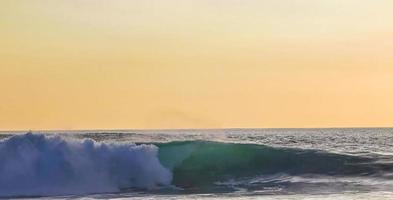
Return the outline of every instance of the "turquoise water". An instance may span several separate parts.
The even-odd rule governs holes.
[[[205,130],[158,130],[142,131],[134,130],[100,131],[39,131],[28,134],[21,132],[4,132],[0,144],[0,196],[9,198],[24,197],[43,199],[47,198],[70,199],[134,199],[142,198],[155,199],[294,199],[393,199],[393,129],[386,128],[374,129],[239,129]]]

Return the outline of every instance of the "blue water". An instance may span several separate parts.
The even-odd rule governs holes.
[[[393,129],[386,128],[352,129],[233,129],[211,130],[157,130],[143,131],[133,130],[99,131],[35,131],[31,133],[19,132],[1,132],[0,137],[0,197],[7,198],[110,199],[136,199],[140,198],[159,199],[221,199],[225,198],[290,199],[393,199]]]

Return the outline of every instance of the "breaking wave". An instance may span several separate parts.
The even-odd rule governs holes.
[[[91,140],[66,140],[58,136],[50,137],[28,133],[24,135],[19,135],[0,141],[0,196],[32,196],[93,193],[112,192],[118,192],[122,188],[145,188],[149,189],[162,185],[166,185],[170,184],[172,176],[171,172],[161,165],[157,157],[158,148],[153,145],[142,145],[115,143],[98,143]]]
[[[376,162],[374,158],[335,154],[322,151],[285,148],[276,148],[262,145],[225,143],[205,141],[187,141],[156,144],[100,143],[89,139],[81,140],[65,139],[59,136],[47,136],[28,133],[23,135],[17,135],[0,141],[0,197],[15,196],[35,196],[119,192],[125,189],[133,188],[147,190],[172,185],[190,192],[201,191],[212,191],[228,182],[233,185],[233,180],[254,180],[252,187],[256,187],[255,180],[269,186],[282,183],[275,178],[302,177],[310,175],[336,177],[382,177],[393,172],[393,165]]]

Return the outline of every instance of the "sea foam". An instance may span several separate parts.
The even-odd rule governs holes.
[[[14,136],[4,140],[0,140],[0,196],[29,196],[78,194],[112,192],[116,192],[123,188],[130,188],[151,189],[158,186],[171,184],[172,176],[170,171],[161,165],[157,156],[158,152],[158,148],[153,145],[139,145],[123,143],[99,143],[89,139],[83,140],[68,140],[58,136],[48,136],[28,133],[28,134]]]

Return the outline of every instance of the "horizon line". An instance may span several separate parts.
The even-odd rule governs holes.
[[[91,129],[22,129],[8,130],[4,130],[0,129],[0,133],[9,132],[51,132],[60,131],[58,132],[71,131],[126,131],[169,131],[173,130],[174,131],[178,130],[183,131],[196,131],[201,130],[199,131],[216,130],[239,130],[272,129],[386,129],[393,128],[393,127],[385,126],[376,126],[364,127],[360,126],[348,127],[331,126],[333,127],[256,127],[250,128],[252,127],[243,128],[239,127],[223,128],[138,128],[134,129],[130,128],[103,129],[95,129],[97,128]]]

